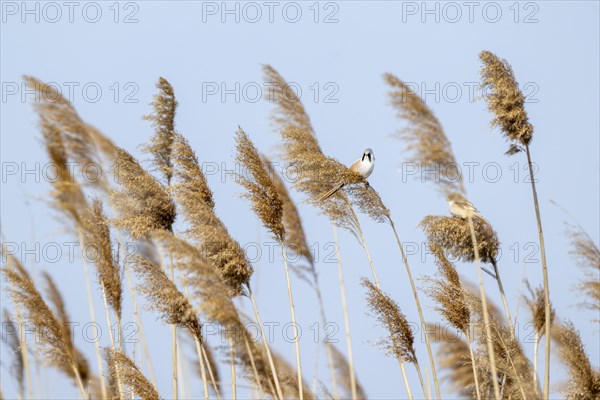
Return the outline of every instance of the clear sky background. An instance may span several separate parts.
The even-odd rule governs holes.
[[[570,217],[551,203],[552,199],[571,212],[595,241],[599,241],[599,5],[596,1],[484,2],[465,3],[368,1],[246,3],[177,1],[79,2],[73,5],[2,1],[1,82],[2,233],[8,242],[16,242],[21,250],[37,241],[38,264],[29,256],[23,261],[37,271],[50,270],[65,295],[71,317],[83,327],[89,321],[81,261],[69,262],[67,242],[73,240],[45,203],[50,185],[44,178],[45,155],[31,102],[36,99],[23,88],[22,74],[57,83],[71,99],[81,116],[123,147],[143,159],[138,146],[153,134],[150,124],[140,118],[149,112],[155,83],[161,75],[172,83],[180,105],[175,126],[190,141],[201,161],[219,169],[208,176],[220,215],[235,238],[250,248],[251,257],[260,248],[253,282],[264,321],[278,323],[273,346],[293,363],[294,346],[284,340],[281,328],[289,319],[284,271],[278,252],[269,260],[269,236],[239,196],[241,189],[225,171],[234,169],[234,133],[239,123],[261,151],[275,156],[279,138],[267,119],[272,106],[265,100],[267,92],[262,80],[261,64],[272,64],[288,81],[296,83],[324,152],[350,165],[369,146],[378,160],[370,181],[391,210],[402,240],[406,242],[413,271],[418,278],[436,273],[432,256],[424,254],[424,235],[417,225],[425,215],[447,215],[447,205],[431,183],[422,183],[419,173],[407,177],[403,144],[391,136],[403,126],[388,103],[382,73],[391,72],[415,86],[441,122],[465,174],[468,196],[495,228],[503,245],[499,263],[513,315],[524,270],[532,285],[542,284],[537,232],[524,155],[504,156],[507,145],[498,131],[489,127],[491,116],[475,85],[480,81],[478,52],[488,49],[510,62],[527,98],[526,107],[535,129],[531,150],[537,169],[538,189],[547,247],[551,297],[559,319],[571,318],[580,331],[593,364],[600,366],[598,315],[576,307],[583,300],[576,286],[583,275],[570,256],[564,223]],[[371,276],[367,259],[354,238],[344,232],[339,237],[347,287],[357,375],[370,398],[403,398],[405,393],[397,363],[373,345],[384,333],[367,314],[366,302],[359,278]],[[418,323],[418,316],[391,229],[360,216],[383,288],[395,298],[411,322]],[[337,348],[346,352],[336,265],[330,261],[332,233],[328,221],[302,202],[304,196],[292,192],[301,212],[309,242],[319,249],[318,264],[329,320],[339,326]],[[307,284],[295,279],[294,292],[302,337],[304,375],[309,382],[314,370],[313,324],[319,320],[315,296]],[[147,312],[145,322],[161,395],[170,397],[170,330]],[[55,399],[78,395],[66,378],[52,370],[40,372],[46,395]],[[16,387],[8,372],[10,358],[2,345],[2,390],[7,399],[16,397]],[[520,332],[527,354],[532,355],[530,316],[523,304],[519,311]],[[93,347],[76,328],[76,341],[95,367]],[[459,264],[459,271],[470,281],[477,280],[473,264]],[[423,293],[427,321],[441,320]],[[417,338],[417,351],[423,368],[428,365],[424,342]],[[566,375],[556,362],[552,366],[552,382],[558,384]],[[494,282],[485,278],[489,294],[500,305]],[[318,376],[329,382],[322,350]],[[413,368],[407,368],[415,392],[419,383]],[[196,376],[190,392],[198,397],[202,390]],[[134,321],[129,303],[125,307],[124,322]],[[103,324],[100,297],[96,296],[97,316]],[[189,360],[195,357],[191,346],[184,346]],[[8,307],[8,294],[2,291],[2,307]],[[55,261],[55,250],[48,243],[56,243],[61,252]],[[101,345],[109,344],[105,330]]]

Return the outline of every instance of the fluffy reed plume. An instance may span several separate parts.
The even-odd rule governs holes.
[[[160,265],[153,261],[140,256],[134,256],[131,263],[128,264],[133,270],[140,282],[137,286],[137,291],[146,297],[149,307],[156,312],[160,313],[165,323],[175,325],[188,330],[194,337],[202,343],[201,324],[191,303],[169,278],[163,270]]]
[[[412,153],[412,157],[406,161],[418,164],[420,168],[436,171],[435,175],[425,174],[425,179],[439,183],[439,190],[446,195],[455,192],[466,194],[460,170],[454,156],[450,142],[446,136],[441,124],[432,111],[418,95],[407,85],[403,81],[391,74],[385,74],[384,79],[390,87],[389,96],[392,106],[396,109],[398,118],[407,122],[409,126],[399,131],[395,136],[405,142],[405,150]]]
[[[527,289],[529,293],[530,297],[525,296],[525,301],[532,315],[532,320],[535,332],[538,338],[544,335],[545,327],[545,305],[544,300],[543,287],[537,287],[533,290],[528,282],[526,282]],[[551,325],[555,317],[555,310],[551,305]]]
[[[314,267],[313,255],[309,248],[298,209],[292,199],[281,176],[277,172],[269,159],[263,155],[262,162],[266,168],[279,197],[283,203],[282,216],[282,221],[285,233],[284,238],[284,242],[290,251],[303,258],[309,263],[311,274],[316,275],[316,270]]]
[[[430,284],[424,292],[436,302],[435,308],[442,316],[452,326],[469,337],[470,311],[464,291],[461,285],[459,275],[454,266],[445,256],[442,248],[435,243],[429,242],[428,246],[435,258],[441,278],[427,278],[426,281]]]
[[[121,319],[122,295],[121,271],[118,262],[113,254],[109,220],[104,214],[102,202],[98,199],[94,199],[91,206],[84,215],[81,221],[80,226],[83,236],[84,244],[87,248],[93,250],[95,263],[98,277],[107,301],[119,320]]]
[[[160,172],[164,177],[168,186],[173,175],[172,151],[175,133],[174,122],[176,111],[178,104],[171,85],[165,78],[160,77],[156,85],[159,91],[154,97],[153,104],[154,113],[143,118],[151,121],[155,129],[155,133],[149,145],[144,146],[144,151],[153,155],[153,164]]]
[[[548,273],[544,238],[539,204],[532,163],[532,159],[529,145],[533,135],[533,126],[529,123],[527,114],[524,108],[525,98],[519,88],[510,65],[505,61],[488,51],[484,51],[479,54],[483,65],[481,72],[482,87],[487,90],[486,97],[488,108],[494,114],[493,125],[499,126],[506,138],[513,142],[506,154],[511,155],[525,149],[527,159],[539,240],[544,288],[545,318],[545,360],[543,397],[548,399],[550,387],[550,367],[551,351],[550,331],[551,325],[550,320],[551,314]]]
[[[96,129],[83,121],[71,103],[62,96],[61,92],[57,90],[51,85],[29,76],[25,76],[24,79],[28,87],[35,91],[38,100],[34,106],[43,123],[49,125],[58,132],[69,160],[82,171],[91,166],[95,168],[101,166],[101,161],[96,144],[100,138],[102,147],[106,147],[112,142]],[[102,189],[106,187],[106,177],[103,173],[92,179],[88,179],[85,183]]]
[[[245,132],[239,127],[236,134],[237,152],[236,161],[245,168],[247,173],[240,174],[237,180],[247,191],[242,195],[249,199],[252,207],[255,213],[260,219],[268,230],[272,232],[276,239],[281,242],[284,242],[285,229],[282,221],[283,211],[283,202],[275,185],[272,179],[264,165],[258,151]]]
[[[51,365],[57,368],[75,381],[84,397],[87,398],[85,387],[88,381],[89,375],[88,363],[81,352],[75,348],[68,327],[69,320],[64,309],[64,303],[58,291],[50,288],[51,298],[58,312],[58,317],[49,307],[37,289],[31,277],[20,263],[14,257],[7,255],[9,267],[1,269],[10,284],[9,290],[14,300],[24,308],[24,322],[36,327],[41,334],[36,344]]]
[[[345,191],[339,191],[324,201],[319,200],[323,192],[323,188],[339,181],[359,183],[364,182],[360,176],[352,172],[338,161],[323,154],[315,137],[308,131],[295,128],[287,128],[281,132],[284,140],[285,158],[289,165],[288,171],[297,178],[292,186],[309,197],[308,202],[321,210],[330,220],[334,224],[358,236],[358,222]]]
[[[486,99],[489,110],[494,114],[493,125],[499,127],[507,139],[514,142],[509,151],[510,155],[520,150],[515,146],[516,142],[526,147],[531,142],[533,135],[533,127],[529,122],[527,113],[524,108],[525,97],[520,90],[512,69],[508,62],[499,58],[489,51],[484,51],[479,54],[483,65],[481,72],[482,82],[482,89],[486,94]]]
[[[583,400],[596,399],[600,398],[600,370],[594,370],[587,354],[579,333],[575,327],[570,321],[564,324],[555,325],[553,332],[553,336],[558,345],[558,353],[567,368],[569,378],[567,384],[563,387],[562,392],[568,400]]]
[[[363,286],[367,289],[367,299],[370,310],[374,313],[377,319],[385,328],[388,332],[389,336],[383,342],[386,352],[396,357],[402,362],[409,362],[418,365],[416,354],[414,347],[414,338],[410,324],[393,299],[384,293],[368,280],[364,278],[361,281]]]
[[[600,312],[600,250],[589,235],[581,227],[575,228],[572,227],[566,232],[571,240],[572,249],[570,253],[575,259],[580,268],[584,270],[586,278],[580,284],[581,291],[588,297],[589,301],[584,303],[584,307]]]
[[[445,380],[449,385],[451,391],[463,397],[470,398],[477,398],[476,388],[477,382],[473,367],[468,340],[463,334],[457,335],[453,330],[444,329],[438,324],[427,324],[427,330],[435,333],[431,336],[435,339],[434,343],[438,343],[437,357],[440,368],[446,372]],[[484,371],[479,371],[479,376]]]
[[[337,380],[345,392],[340,398],[351,398],[352,392],[352,386],[350,366],[346,358],[335,346],[331,345],[330,347],[333,355],[333,363],[336,372]],[[356,397],[359,399],[367,399],[366,393],[358,380],[356,380]]]
[[[111,201],[120,214],[113,222],[115,227],[125,229],[135,239],[146,239],[153,230],[171,230],[176,216],[176,208],[164,186],[143,169],[136,159],[123,149],[117,148],[115,155],[114,174],[121,187],[111,192]]]
[[[301,101],[294,90],[278,72],[271,65],[264,65],[263,68],[265,83],[269,85],[269,93],[268,100],[278,105],[272,110],[272,120],[278,131],[290,127],[306,131],[314,135],[314,130],[311,124],[310,119]]]
[[[176,135],[173,148],[174,176],[176,181],[172,187],[175,198],[189,227],[184,233],[187,237],[192,238],[202,251],[212,266],[218,272],[228,287],[227,291],[233,295],[239,295],[245,293],[245,287],[249,287],[249,282],[253,272],[252,266],[240,244],[231,237],[226,227],[215,213],[214,208],[215,204],[212,197],[212,192],[208,185],[197,158],[187,141],[180,135]]]
[[[114,382],[118,381],[129,389],[133,396],[146,400],[160,400],[160,395],[156,389],[137,367],[133,361],[128,358],[125,354],[119,351],[113,351],[107,348],[105,355],[109,369],[110,380]]]
[[[432,243],[442,248],[451,258],[467,262],[475,262],[475,257],[472,239],[468,221],[464,219],[456,217],[436,216],[427,216],[418,224],[425,232],[429,243]],[[480,260],[485,263],[494,263],[498,255],[499,245],[497,234],[488,223],[474,222]]]
[[[21,336],[20,329],[13,320],[11,314],[6,310],[4,310],[3,325],[3,329],[5,341],[7,343],[10,350],[13,354],[13,361],[10,367],[10,372],[18,383],[20,398],[24,398],[25,394],[25,372],[24,374],[25,356],[21,343]]]

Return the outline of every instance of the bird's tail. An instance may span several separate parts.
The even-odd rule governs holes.
[[[334,194],[340,189],[344,186],[344,183],[340,183],[339,185],[335,186],[331,189],[322,195],[321,196],[319,199],[319,201],[321,201],[325,200],[330,197]]]
[[[482,223],[487,223],[487,220],[479,214],[477,213],[476,213],[472,216],[474,220],[477,220]]]

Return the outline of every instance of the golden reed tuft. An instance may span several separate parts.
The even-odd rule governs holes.
[[[145,400],[160,400],[160,396],[157,390],[148,380],[129,357],[120,351],[113,351],[106,348],[105,356],[109,370],[110,381],[115,382],[119,382],[131,390],[131,397],[138,397]]]
[[[405,142],[405,150],[413,154],[407,161],[417,163],[422,169],[438,171],[436,175],[425,174],[425,179],[439,183],[439,189],[446,195],[455,192],[465,194],[464,182],[453,153],[450,142],[446,136],[441,124],[427,105],[413,90],[397,77],[388,73],[383,76],[390,89],[388,95],[392,105],[396,109],[398,118],[405,121],[411,125],[397,132],[396,137]]]
[[[600,313],[600,250],[590,236],[580,227],[576,228],[572,227],[566,232],[571,240],[572,248],[570,252],[581,269],[585,270],[585,279],[580,282],[580,288],[589,300],[583,304],[585,307]],[[595,321],[600,323],[600,317]]]

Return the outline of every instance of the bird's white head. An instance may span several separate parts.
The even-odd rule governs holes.
[[[374,162],[375,160],[374,154],[372,149],[368,148],[363,152],[362,159],[362,161],[368,160],[370,162]]]

